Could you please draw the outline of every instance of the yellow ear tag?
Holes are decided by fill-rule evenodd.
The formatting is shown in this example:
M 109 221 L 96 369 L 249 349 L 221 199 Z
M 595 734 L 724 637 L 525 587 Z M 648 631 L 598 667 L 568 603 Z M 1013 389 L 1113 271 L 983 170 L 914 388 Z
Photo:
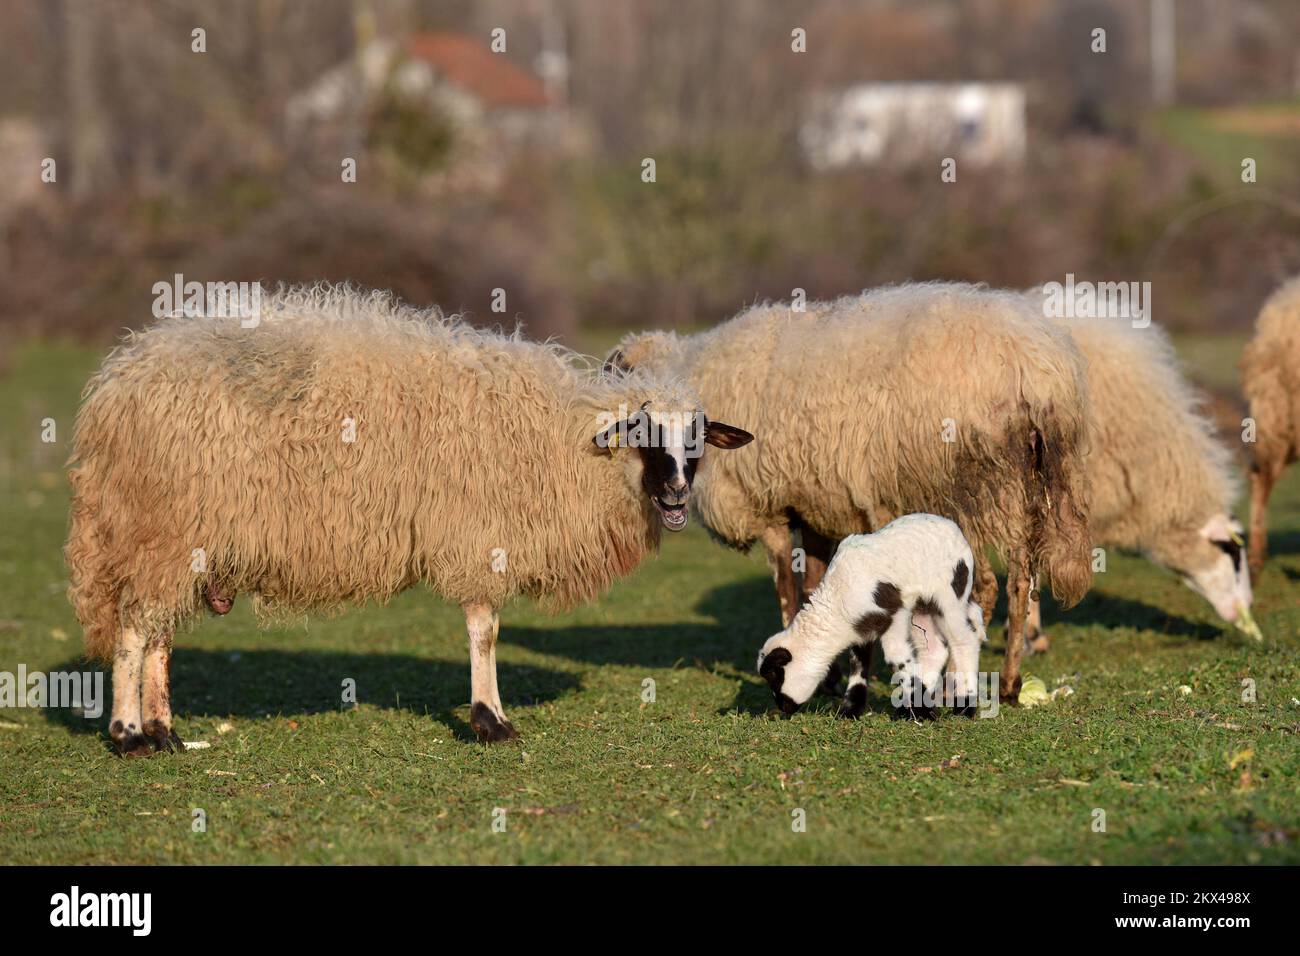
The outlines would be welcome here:
M 619 446 L 619 432 L 615 431 L 610 437 L 608 441 L 607 446 L 611 451 L 617 449 Z
M 1230 535 L 1232 542 L 1239 546 L 1244 546 L 1245 544 L 1243 537 L 1239 534 L 1235 532 L 1231 532 Z

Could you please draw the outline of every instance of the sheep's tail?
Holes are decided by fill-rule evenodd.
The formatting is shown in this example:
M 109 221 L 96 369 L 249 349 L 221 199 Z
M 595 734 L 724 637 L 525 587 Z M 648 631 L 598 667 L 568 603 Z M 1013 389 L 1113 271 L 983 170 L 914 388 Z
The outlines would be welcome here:
M 73 489 L 69 535 L 64 552 L 70 575 L 69 599 L 83 628 L 86 654 L 88 658 L 106 661 L 112 657 L 118 630 L 119 599 L 121 588 L 111 571 L 96 502 L 90 499 L 92 481 L 85 466 L 71 469 L 69 475 Z
M 1033 417 L 1030 430 L 1030 464 L 1032 479 L 1029 486 L 1035 499 L 1029 503 L 1033 521 L 1035 539 L 1031 548 L 1034 572 L 1045 570 L 1051 582 L 1053 595 L 1066 607 L 1078 604 L 1092 583 L 1091 541 L 1088 523 L 1084 451 L 1081 430 L 1066 427 L 1049 411 L 1046 415 Z

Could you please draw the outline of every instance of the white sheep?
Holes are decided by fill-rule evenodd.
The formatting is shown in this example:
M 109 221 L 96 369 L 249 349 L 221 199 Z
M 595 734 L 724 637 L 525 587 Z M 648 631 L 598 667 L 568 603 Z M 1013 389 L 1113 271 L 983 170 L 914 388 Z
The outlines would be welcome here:
M 1014 702 L 1019 695 L 1021 635 L 1033 571 L 1045 570 L 1058 597 L 1068 606 L 1081 598 L 1092 579 L 1083 470 L 1088 398 L 1084 362 L 1067 334 L 1021 295 L 953 282 L 893 286 L 830 302 L 808 302 L 804 312 L 782 303 L 756 306 L 712 329 L 686 338 L 663 332 L 630 334 L 608 358 L 611 365 L 685 375 L 714 415 L 745 423 L 757 436 L 753 452 L 718 460 L 697 486 L 696 509 L 706 527 L 725 543 L 743 549 L 761 540 L 773 569 L 784 625 L 797 613 L 800 598 L 791 559 L 790 528 L 802 527 L 809 573 L 830 550 L 817 554 L 807 545 L 875 529 L 882 514 L 939 513 L 957 521 L 979 553 L 991 546 L 1007 560 L 1012 591 L 1010 636 L 1002 673 L 1001 698 Z M 997 580 L 988 573 L 976 581 L 976 594 L 991 607 Z
M 70 593 L 92 657 L 113 660 L 113 714 L 108 731 L 122 754 L 175 749 L 168 676 L 173 634 L 206 604 L 220 613 L 241 590 L 273 607 L 300 610 L 385 599 L 420 582 L 464 608 L 471 652 L 471 727 L 486 742 L 517 737 L 502 707 L 494 668 L 499 609 L 509 597 L 527 594 L 561 609 L 593 598 L 658 546 L 660 528 L 680 530 L 704 445 L 738 448 L 752 436 L 702 416 L 694 392 L 669 377 L 595 375 L 569 352 L 396 305 L 386 295 L 317 287 L 264 295 L 260 323 L 182 316 L 166 319 L 114 350 L 87 387 L 76 424 L 71 472 Z
M 967 540 L 954 522 L 932 514 L 910 514 L 896 519 L 873 534 L 849 536 L 842 541 L 821 582 L 807 604 L 785 629 L 767 640 L 759 654 L 758 669 L 771 688 L 780 709 L 789 715 L 823 686 L 841 652 L 852 651 L 851 672 L 840 715 L 855 718 L 864 712 L 870 651 L 878 641 L 901 689 L 904 710 L 917 717 L 930 715 L 929 701 L 942 700 L 969 714 L 976 707 L 979 649 L 986 637 L 983 612 L 972 595 L 973 555 Z M 913 617 L 924 614 L 932 624 L 931 630 L 914 627 Z M 953 686 L 940 687 L 950 654 Z

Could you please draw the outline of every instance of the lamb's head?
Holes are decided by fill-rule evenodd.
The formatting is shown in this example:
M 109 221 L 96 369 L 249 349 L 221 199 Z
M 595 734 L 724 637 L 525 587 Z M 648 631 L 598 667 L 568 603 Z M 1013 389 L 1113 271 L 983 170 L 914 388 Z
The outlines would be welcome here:
M 1245 552 L 1245 543 L 1241 524 L 1226 514 L 1217 514 L 1183 542 L 1176 560 L 1169 563 L 1180 574 L 1187 585 L 1210 602 L 1220 616 L 1250 632 L 1254 630 L 1250 613 L 1252 590 Z
M 757 664 L 758 671 L 771 688 L 778 708 L 787 715 L 792 714 L 812 697 L 826 680 L 834 664 L 833 656 L 829 659 L 808 647 L 789 628 L 767 639 L 760 652 Z
M 633 410 L 624 407 L 609 416 L 615 420 L 601 429 L 592 439 L 594 445 L 622 458 L 626 478 L 633 493 L 642 494 L 667 531 L 680 531 L 687 525 L 688 505 L 693 482 L 707 445 L 724 450 L 740 448 L 754 439 L 749 433 L 728 424 L 708 420 L 691 396 L 660 390 Z

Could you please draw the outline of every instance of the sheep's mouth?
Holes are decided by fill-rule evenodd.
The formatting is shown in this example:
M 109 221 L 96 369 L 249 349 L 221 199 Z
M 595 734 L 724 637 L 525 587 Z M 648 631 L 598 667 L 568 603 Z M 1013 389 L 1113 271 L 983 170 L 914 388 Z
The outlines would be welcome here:
M 680 531 L 686 526 L 688 519 L 687 505 L 685 501 L 677 504 L 668 504 L 657 496 L 652 496 L 652 500 L 658 510 L 663 526 L 670 531 Z

